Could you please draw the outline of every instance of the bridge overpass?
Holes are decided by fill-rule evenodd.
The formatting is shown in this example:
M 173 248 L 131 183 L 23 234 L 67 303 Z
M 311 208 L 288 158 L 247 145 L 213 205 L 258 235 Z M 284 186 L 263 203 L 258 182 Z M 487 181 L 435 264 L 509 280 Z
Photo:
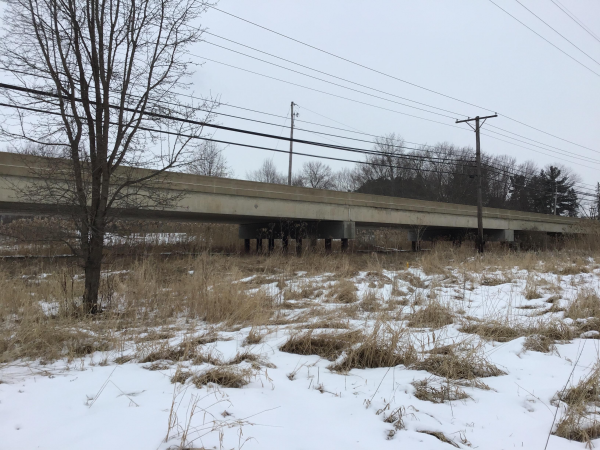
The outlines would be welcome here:
M 122 217 L 133 219 L 210 222 L 240 224 L 239 237 L 246 240 L 246 249 L 250 239 L 262 240 L 268 238 L 270 247 L 275 239 L 282 239 L 286 246 L 288 238 L 296 239 L 301 243 L 302 238 L 325 239 L 326 245 L 331 245 L 331 239 L 342 239 L 342 249 L 355 237 L 355 228 L 400 227 L 409 229 L 409 239 L 413 241 L 428 240 L 441 236 L 448 236 L 455 239 L 477 229 L 477 208 L 473 206 L 355 193 L 333 191 L 169 172 L 161 180 L 161 188 L 166 192 L 183 194 L 168 208 L 154 208 L 119 211 Z M 41 182 L 32 167 L 42 167 L 43 160 L 36 157 L 0 152 L 0 215 L 41 215 L 64 214 L 64 208 L 48 203 L 27 203 L 19 193 L 25 186 Z M 520 232 L 531 231 L 556 234 L 581 232 L 582 219 L 492 208 L 483 208 L 483 224 L 486 240 L 501 241 L 513 241 Z

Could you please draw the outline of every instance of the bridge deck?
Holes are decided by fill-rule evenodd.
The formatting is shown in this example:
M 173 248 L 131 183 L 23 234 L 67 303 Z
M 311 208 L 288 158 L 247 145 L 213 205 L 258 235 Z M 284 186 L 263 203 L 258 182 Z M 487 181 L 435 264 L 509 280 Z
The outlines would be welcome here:
M 357 226 L 417 226 L 457 228 L 477 228 L 476 207 L 472 206 L 365 194 L 332 191 L 195 175 L 171 172 L 167 174 L 161 186 L 170 191 L 185 192 L 185 196 L 169 209 L 157 210 L 126 211 L 126 216 L 158 220 L 182 220 L 235 223 L 256 223 L 284 219 L 300 221 L 354 221 Z M 27 204 L 18 195 L 19 186 L 39 182 L 27 166 L 35 162 L 35 158 L 0 152 L 0 214 L 51 213 L 53 205 Z M 485 229 L 510 230 L 533 230 L 558 233 L 576 232 L 583 219 L 491 208 L 483 208 L 483 224 Z

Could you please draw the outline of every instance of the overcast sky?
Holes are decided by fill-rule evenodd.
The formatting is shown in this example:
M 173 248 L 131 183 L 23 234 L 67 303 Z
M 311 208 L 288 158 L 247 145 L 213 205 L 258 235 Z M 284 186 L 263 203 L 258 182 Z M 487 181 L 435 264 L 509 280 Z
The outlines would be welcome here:
M 202 24 L 212 33 L 337 76 L 395 95 L 451 111 L 450 117 L 438 116 L 328 84 L 204 43 L 197 45 L 193 52 L 203 64 L 193 78 L 194 94 L 220 96 L 221 102 L 284 116 L 288 114 L 292 100 L 298 104 L 299 119 L 335 126 L 346 127 L 377 135 L 394 132 L 410 142 L 432 144 L 444 141 L 474 147 L 475 135 L 466 124 L 455 126 L 454 117 L 484 115 L 496 110 L 501 116 L 487 123 L 543 143 L 546 150 L 516 141 L 527 149 L 496 140 L 492 136 L 511 141 L 492 132 L 507 133 L 488 127 L 482 137 L 482 151 L 513 156 L 521 162 L 531 159 L 540 165 L 556 162 L 565 164 L 580 173 L 584 182 L 594 184 L 600 180 L 600 77 L 563 54 L 505 13 L 488 0 L 356 1 L 220 0 L 218 8 L 382 72 L 476 105 L 480 108 L 446 98 L 339 60 L 214 10 L 204 14 Z M 600 62 L 600 44 L 549 0 L 521 0 L 525 5 L 593 58 Z M 568 43 L 513 0 L 493 0 L 499 5 L 600 75 L 600 65 Z M 287 155 L 233 147 L 224 152 L 238 179 L 259 166 L 265 157 L 273 157 L 281 172 L 287 172 Z M 289 136 L 289 121 L 222 105 L 220 112 L 277 123 L 277 127 L 223 117 L 218 118 L 220 124 Z M 205 40 L 263 59 L 402 103 L 410 102 L 345 83 L 206 34 Z M 600 0 L 559 0 L 600 37 Z M 218 131 L 215 138 L 283 149 L 288 149 L 288 143 Z M 202 59 L 207 58 L 390 110 L 380 109 L 291 85 Z M 370 144 L 323 137 L 297 131 L 295 137 L 369 148 Z M 358 157 L 345 152 L 295 145 L 295 151 L 347 158 Z M 571 144 L 511 121 L 505 115 L 590 149 Z M 293 161 L 298 168 L 307 158 L 298 156 Z M 443 123 L 422 120 L 399 113 L 411 114 Z M 297 123 L 300 128 L 320 129 L 316 126 Z M 554 155 L 550 150 L 572 153 Z M 597 163 L 575 158 L 594 158 Z M 344 163 L 330 163 L 335 168 L 341 167 Z

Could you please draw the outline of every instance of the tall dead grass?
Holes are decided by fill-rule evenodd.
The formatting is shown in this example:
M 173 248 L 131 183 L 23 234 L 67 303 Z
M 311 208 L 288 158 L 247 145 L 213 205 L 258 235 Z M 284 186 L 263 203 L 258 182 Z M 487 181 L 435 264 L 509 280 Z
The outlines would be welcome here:
M 591 441 L 596 438 L 600 437 L 600 422 L 597 417 L 597 410 L 600 405 L 600 367 L 597 366 L 592 369 L 588 375 L 580 380 L 577 384 L 557 393 L 555 400 L 563 403 L 566 407 L 562 416 L 557 424 L 553 434 L 571 440 L 582 442 L 586 442 L 588 447 L 592 448 Z

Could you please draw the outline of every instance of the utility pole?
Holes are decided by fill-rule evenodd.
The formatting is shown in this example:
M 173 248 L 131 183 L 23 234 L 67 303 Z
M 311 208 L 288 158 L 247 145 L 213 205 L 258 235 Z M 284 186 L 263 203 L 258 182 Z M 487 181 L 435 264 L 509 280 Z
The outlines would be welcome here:
M 599 220 L 600 220 L 600 181 L 598 184 L 597 182 L 596 199 L 596 203 L 595 207 L 596 211 L 596 219 Z
M 484 249 L 483 229 L 482 210 L 482 186 L 481 163 L 480 134 L 480 130 L 487 119 L 497 117 L 497 114 L 489 116 L 470 118 L 463 120 L 457 120 L 456 123 L 466 123 L 476 132 L 476 155 L 477 177 L 478 181 L 477 186 L 477 215 L 478 231 L 476 239 L 476 247 L 479 253 L 483 253 Z M 470 123 L 471 121 L 475 121 L 475 128 Z
M 554 200 L 553 211 L 553 215 L 557 215 L 557 196 L 558 196 L 557 192 L 557 188 L 556 179 L 554 182 Z
M 288 186 L 291 186 L 292 182 L 292 164 L 293 146 L 293 142 L 294 120 L 294 102 L 291 102 L 291 118 L 290 141 L 289 161 L 288 178 Z

